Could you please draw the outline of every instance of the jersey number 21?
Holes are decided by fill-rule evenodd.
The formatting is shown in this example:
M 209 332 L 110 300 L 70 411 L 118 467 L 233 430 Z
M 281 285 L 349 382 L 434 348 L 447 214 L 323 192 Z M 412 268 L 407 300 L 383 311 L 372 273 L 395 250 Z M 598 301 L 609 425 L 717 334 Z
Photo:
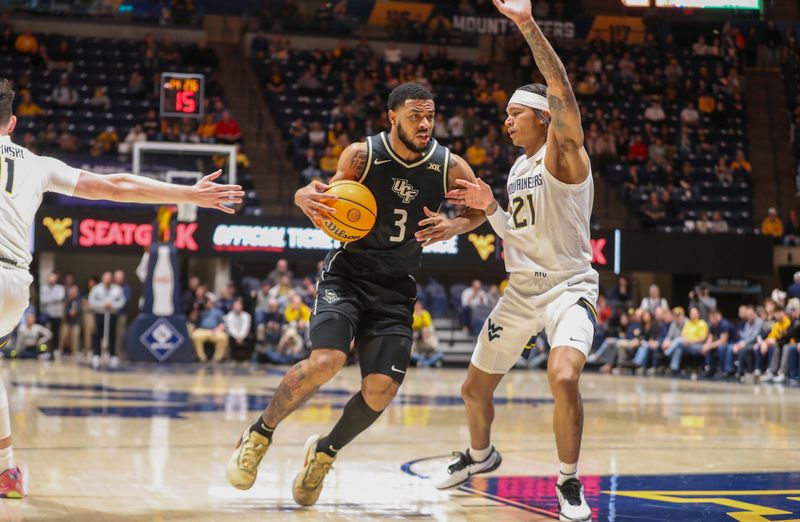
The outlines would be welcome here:
M 14 186 L 14 160 L 6 157 L 0 164 L 0 186 L 6 193 L 11 194 Z
M 525 198 L 518 196 L 514 197 L 511 202 L 511 212 L 515 229 L 519 230 L 520 229 L 535 225 L 535 214 L 534 203 L 532 194 L 527 194 Z M 525 216 L 524 208 L 526 205 L 526 201 L 529 209 L 530 222 Z

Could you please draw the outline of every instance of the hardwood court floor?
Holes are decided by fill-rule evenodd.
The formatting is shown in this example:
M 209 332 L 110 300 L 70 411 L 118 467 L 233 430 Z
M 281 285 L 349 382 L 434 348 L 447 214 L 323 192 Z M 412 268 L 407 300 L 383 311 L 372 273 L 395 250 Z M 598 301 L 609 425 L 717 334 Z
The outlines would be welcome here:
M 28 497 L 21 501 L 0 501 L 0 520 L 109 521 L 346 521 L 369 520 L 506 521 L 555 519 L 553 484 L 557 462 L 551 430 L 552 409 L 544 372 L 513 371 L 499 387 L 494 442 L 504 455 L 504 464 L 493 475 L 476 477 L 459 491 L 438 492 L 422 477 L 446 461 L 450 451 L 466 447 L 468 436 L 458 392 L 465 370 L 410 370 L 400 397 L 369 431 L 343 450 L 316 507 L 301 510 L 292 502 L 291 481 L 303 462 L 302 447 L 308 435 L 327 431 L 358 384 L 358 370 L 349 367 L 279 428 L 253 490 L 243 492 L 226 485 L 224 467 L 242 427 L 256 416 L 275 388 L 284 369 L 126 366 L 115 372 L 93 371 L 78 363 L 3 362 L 2 373 L 10 398 L 17 460 L 27 468 Z M 586 415 L 584 444 L 580 470 L 597 521 L 683 520 L 800 520 L 800 388 L 586 374 L 582 383 Z

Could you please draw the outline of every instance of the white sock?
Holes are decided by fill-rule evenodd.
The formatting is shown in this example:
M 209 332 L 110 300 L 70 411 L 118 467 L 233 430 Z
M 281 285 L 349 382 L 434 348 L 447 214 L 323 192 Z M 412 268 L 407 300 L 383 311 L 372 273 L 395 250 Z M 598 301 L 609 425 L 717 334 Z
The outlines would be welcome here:
M 571 464 L 567 464 L 562 462 L 560 465 L 560 470 L 558 479 L 557 483 L 559 486 L 563 484 L 567 480 L 578 477 L 577 470 L 577 463 Z
M 6 390 L 0 378 L 0 440 L 5 440 L 11 437 L 11 425 L 8 401 Z M 14 468 L 15 464 L 12 447 L 10 445 L 6 448 L 0 449 L 0 472 Z
M 479 450 L 470 447 L 468 451 L 470 456 L 474 462 L 481 462 L 487 459 L 491 453 L 492 449 L 491 443 L 490 445 L 483 449 Z
M 6 448 L 0 449 L 0 470 L 6 470 L 16 468 L 15 463 L 12 446 Z

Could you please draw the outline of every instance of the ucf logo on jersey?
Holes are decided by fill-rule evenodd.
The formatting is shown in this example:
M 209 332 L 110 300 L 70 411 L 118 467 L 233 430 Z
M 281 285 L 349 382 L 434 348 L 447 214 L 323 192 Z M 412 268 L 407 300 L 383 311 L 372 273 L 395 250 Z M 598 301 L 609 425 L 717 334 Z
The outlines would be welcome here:
M 415 198 L 419 191 L 415 189 L 412 185 L 408 183 L 408 180 L 404 179 L 393 178 L 393 182 L 392 191 L 396 193 L 402 199 L 403 203 L 408 204 Z

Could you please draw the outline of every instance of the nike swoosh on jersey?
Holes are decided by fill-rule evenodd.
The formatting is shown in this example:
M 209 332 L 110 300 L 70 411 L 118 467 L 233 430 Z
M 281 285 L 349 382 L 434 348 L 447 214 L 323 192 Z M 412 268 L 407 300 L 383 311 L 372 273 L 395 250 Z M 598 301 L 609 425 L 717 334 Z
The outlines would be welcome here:
M 570 340 L 575 342 L 579 342 L 583 343 L 584 342 L 583 340 L 575 339 L 571 337 L 570 336 Z
M 381 160 L 376 159 L 374 162 L 374 165 L 379 165 L 387 163 L 392 161 L 391 159 Z
M 394 367 L 396 366 L 392 365 L 391 370 L 395 372 L 402 373 L 400 374 L 405 374 L 406 372 L 402 370 L 396 368 Z

